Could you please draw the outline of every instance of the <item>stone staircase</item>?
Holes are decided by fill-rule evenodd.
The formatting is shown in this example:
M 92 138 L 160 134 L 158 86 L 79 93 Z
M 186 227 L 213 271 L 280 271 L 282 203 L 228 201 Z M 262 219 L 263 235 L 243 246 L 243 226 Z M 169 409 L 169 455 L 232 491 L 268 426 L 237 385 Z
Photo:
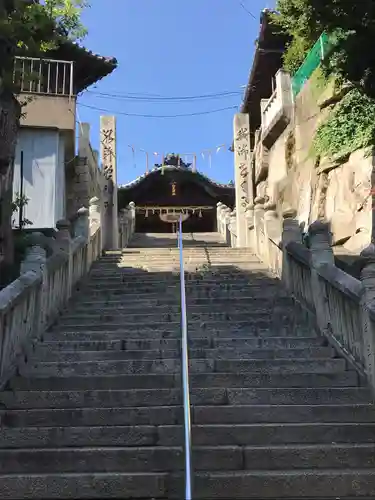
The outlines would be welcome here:
M 25 362 L 0 396 L 2 426 L 0 433 L 0 499 L 183 499 L 183 426 L 180 354 L 180 307 L 178 265 L 178 250 L 165 248 L 134 248 L 109 253 L 93 266 L 90 277 L 81 287 L 56 325 L 31 349 Z M 223 248 L 211 237 L 209 247 L 201 240 L 185 249 L 186 277 L 190 350 L 190 370 L 193 434 L 194 500 L 220 499 L 375 498 L 375 413 L 369 389 L 360 386 L 358 376 L 308 324 L 303 313 L 257 259 L 247 250 Z M 142 243 L 149 245 L 153 237 L 148 236 Z

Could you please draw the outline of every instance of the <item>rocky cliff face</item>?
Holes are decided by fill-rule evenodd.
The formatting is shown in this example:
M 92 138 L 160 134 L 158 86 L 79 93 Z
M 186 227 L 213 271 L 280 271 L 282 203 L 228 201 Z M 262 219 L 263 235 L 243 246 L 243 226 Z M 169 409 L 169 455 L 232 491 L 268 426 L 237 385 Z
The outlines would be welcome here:
M 276 204 L 279 213 L 288 208 L 296 208 L 298 219 L 305 228 L 316 219 L 325 219 L 330 222 L 333 235 L 333 244 L 343 246 L 348 253 L 358 253 L 370 242 L 372 219 L 371 178 L 374 161 L 373 156 L 367 156 L 363 150 L 359 150 L 337 161 L 328 161 L 324 159 L 318 162 L 311 151 L 312 142 L 317 127 L 326 117 L 329 110 L 322 104 L 330 101 L 334 92 L 332 83 L 317 92 L 313 77 L 305 86 L 296 100 L 293 118 L 286 129 L 267 152 L 268 170 L 267 178 L 256 185 L 256 196 L 262 197 Z M 264 162 L 265 154 L 261 157 L 255 157 L 255 163 Z

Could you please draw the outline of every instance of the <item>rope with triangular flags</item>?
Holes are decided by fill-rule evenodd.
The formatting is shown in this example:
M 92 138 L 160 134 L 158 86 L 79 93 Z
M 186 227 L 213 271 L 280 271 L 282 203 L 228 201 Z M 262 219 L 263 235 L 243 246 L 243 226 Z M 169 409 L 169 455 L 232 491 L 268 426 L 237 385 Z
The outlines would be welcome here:
M 136 206 L 135 208 L 138 213 L 144 213 L 146 219 L 150 214 L 155 215 L 162 215 L 191 214 L 191 215 L 198 214 L 199 217 L 202 217 L 202 212 L 206 210 L 212 210 L 212 206 L 159 206 Z
M 193 173 L 197 171 L 197 157 L 201 157 L 204 161 L 207 159 L 209 163 L 209 167 L 212 168 L 212 161 L 213 155 L 217 155 L 220 151 L 231 150 L 231 145 L 225 144 L 221 144 L 213 148 L 206 149 L 202 150 L 198 153 L 184 153 L 176 155 L 181 162 L 187 163 L 191 160 L 192 169 Z M 137 167 L 136 158 L 137 151 L 145 155 L 145 171 L 147 175 L 150 170 L 150 156 L 154 157 L 156 162 L 160 161 L 160 164 L 162 168 L 162 173 L 164 173 L 163 168 L 165 166 L 165 159 L 167 155 L 163 153 L 157 152 L 149 152 L 142 148 L 137 148 L 133 145 L 128 145 L 132 152 L 132 157 L 134 169 Z

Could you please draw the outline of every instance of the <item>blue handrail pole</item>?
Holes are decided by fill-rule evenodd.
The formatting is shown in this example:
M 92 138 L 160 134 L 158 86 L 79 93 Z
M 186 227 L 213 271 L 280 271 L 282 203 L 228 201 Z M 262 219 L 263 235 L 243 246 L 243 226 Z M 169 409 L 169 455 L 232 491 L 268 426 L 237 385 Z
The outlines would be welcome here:
M 192 464 L 191 457 L 192 453 L 191 430 L 190 390 L 189 387 L 189 371 L 188 348 L 187 322 L 186 299 L 185 277 L 183 253 L 182 224 L 182 217 L 180 214 L 179 225 L 178 243 L 180 262 L 180 277 L 181 299 L 181 327 L 182 335 L 181 339 L 182 345 L 182 379 L 183 397 L 184 419 L 184 431 L 185 465 L 185 500 L 192 500 Z

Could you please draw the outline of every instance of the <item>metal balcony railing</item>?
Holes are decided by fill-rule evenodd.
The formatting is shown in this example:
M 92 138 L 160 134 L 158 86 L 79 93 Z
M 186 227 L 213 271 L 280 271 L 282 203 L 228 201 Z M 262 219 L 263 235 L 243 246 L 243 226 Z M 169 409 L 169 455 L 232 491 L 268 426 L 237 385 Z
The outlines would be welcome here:
M 74 94 L 73 80 L 74 76 L 74 62 L 48 59 L 44 59 L 18 56 L 15 60 L 13 79 L 14 84 L 19 92 L 30 93 L 53 95 L 72 97 Z

